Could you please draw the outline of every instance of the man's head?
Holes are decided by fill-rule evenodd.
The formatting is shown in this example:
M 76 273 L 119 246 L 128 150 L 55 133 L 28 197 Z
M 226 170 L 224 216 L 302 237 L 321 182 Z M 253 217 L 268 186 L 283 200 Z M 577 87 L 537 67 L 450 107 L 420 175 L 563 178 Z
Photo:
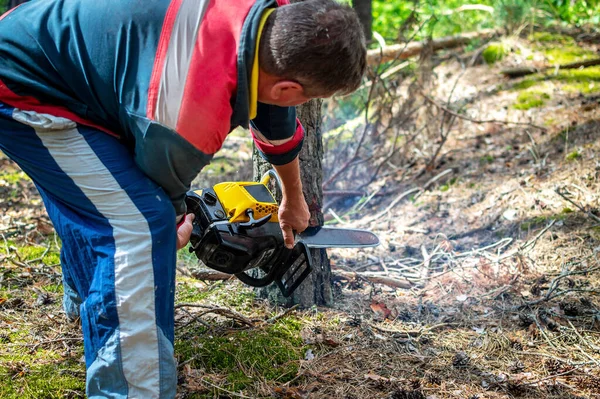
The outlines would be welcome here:
M 259 63 L 260 67 L 258 99 L 260 102 L 283 106 L 292 106 L 301 104 L 313 98 L 328 97 L 338 93 L 350 93 L 358 88 L 366 68 L 366 49 L 362 27 L 354 10 L 333 0 L 307 0 L 276 8 L 268 18 L 261 36 L 259 52 Z

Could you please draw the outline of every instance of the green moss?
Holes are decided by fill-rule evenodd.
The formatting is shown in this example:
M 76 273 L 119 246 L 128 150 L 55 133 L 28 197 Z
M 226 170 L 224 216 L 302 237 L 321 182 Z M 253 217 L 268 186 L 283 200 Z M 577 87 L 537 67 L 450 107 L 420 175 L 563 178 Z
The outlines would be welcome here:
M 547 48 L 543 50 L 544 55 L 547 57 L 549 62 L 553 65 L 564 65 L 569 63 L 591 59 L 597 57 L 596 53 L 592 51 L 587 50 L 577 46 L 566 46 L 562 47 L 557 47 Z
M 591 68 L 564 70 L 560 71 L 553 79 L 564 83 L 562 90 L 574 92 L 580 92 L 586 94 L 600 91 L 600 67 L 589 67 Z
M 261 330 L 241 331 L 232 331 L 220 336 L 209 335 L 204 328 L 186 332 L 187 337 L 179 338 L 175 340 L 175 351 L 180 363 L 189 359 L 191 367 L 205 370 L 210 373 L 227 374 L 227 383 L 225 388 L 234 391 L 240 391 L 262 379 L 282 383 L 289 381 L 296 376 L 300 362 L 303 358 L 305 349 L 300 336 L 301 322 L 293 317 L 287 317 Z
M 565 158 L 568 161 L 574 161 L 579 159 L 583 156 L 576 150 L 575 150 L 566 155 Z
M 514 90 L 519 91 L 528 89 L 532 87 L 540 84 L 540 81 L 539 76 L 535 75 L 526 78 L 512 86 L 511 89 Z
M 488 45 L 483 52 L 482 56 L 486 63 L 491 65 L 498 61 L 502 60 L 505 56 L 509 54 L 510 50 L 509 47 L 502 43 L 498 42 L 493 42 Z
M 521 110 L 527 110 L 533 108 L 540 107 L 544 105 L 546 100 L 550 99 L 550 95 L 544 92 L 536 91 L 526 91 L 519 94 L 516 103 L 512 106 L 516 109 Z
M 13 172 L 4 172 L 0 173 L 0 185 L 2 185 L 3 181 L 9 184 L 15 184 L 22 180 L 29 181 L 30 181 L 30 179 L 24 172 L 20 171 L 17 171 Z
M 255 298 L 253 291 L 249 288 L 241 287 L 241 284 L 225 284 L 221 281 L 210 284 L 208 287 L 196 280 L 182 278 L 178 284 L 176 290 L 176 301 L 179 303 L 192 303 L 207 302 L 213 305 L 227 307 L 241 310 L 251 308 Z
M 529 36 L 529 40 L 538 42 L 543 43 L 549 43 L 570 44 L 576 44 L 575 39 L 570 36 L 560 34 L 556 33 L 544 32 L 535 32 Z
M 12 330 L 5 334 L 7 341 L 11 345 L 0 345 L 0 393 L 0 397 L 4 399 L 27 399 L 72 397 L 77 392 L 83 396 L 85 388 L 85 366 L 77 361 L 83 354 L 83 346 L 79 347 L 78 352 L 66 359 L 61 353 L 39 347 L 32 351 L 32 347 L 28 346 L 32 341 L 32 337 L 28 327 L 24 326 L 20 329 Z M 18 323 L 13 323 L 14 328 L 18 328 Z
M 0 379 L 2 382 L 0 385 L 0 397 L 4 399 L 47 399 L 71 397 L 83 397 L 85 390 L 85 380 L 83 366 L 73 361 L 42 364 L 39 361 L 31 364 L 12 364 L 9 366 L 0 366 Z
M 60 250 L 55 246 L 53 242 L 49 242 L 45 245 L 50 245 L 50 250 L 43 246 L 22 246 L 18 243 L 9 239 L 4 246 L 4 242 L 0 242 L 0 254 L 6 254 L 6 247 L 12 248 L 16 248 L 16 251 L 21 261 L 29 261 L 38 260 L 48 265 L 53 265 L 60 264 Z

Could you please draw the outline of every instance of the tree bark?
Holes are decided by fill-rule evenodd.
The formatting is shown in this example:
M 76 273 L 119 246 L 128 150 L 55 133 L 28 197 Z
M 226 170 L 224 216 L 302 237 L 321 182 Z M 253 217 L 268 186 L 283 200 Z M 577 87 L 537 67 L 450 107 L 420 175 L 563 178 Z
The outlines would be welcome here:
M 362 25 L 366 41 L 369 42 L 372 38 L 372 0 L 352 0 L 352 6 L 355 10 Z
M 311 214 L 310 225 L 323 225 L 324 220 L 322 212 L 322 162 L 323 156 L 322 133 L 320 128 L 322 100 L 313 100 L 297 108 L 297 114 L 305 130 L 305 141 L 299 156 L 304 196 L 308 204 Z M 275 303 L 288 306 L 298 304 L 302 307 L 309 307 L 314 305 L 325 306 L 331 305 L 333 300 L 331 280 L 331 268 L 325 249 L 311 249 L 313 271 L 297 289 L 290 298 L 284 298 L 274 284 L 268 287 L 257 289 L 258 297 L 266 298 Z M 254 166 L 254 180 L 259 180 L 263 173 L 270 169 L 271 165 L 264 161 L 255 149 L 253 154 Z M 276 198 L 280 198 L 281 193 L 276 192 Z

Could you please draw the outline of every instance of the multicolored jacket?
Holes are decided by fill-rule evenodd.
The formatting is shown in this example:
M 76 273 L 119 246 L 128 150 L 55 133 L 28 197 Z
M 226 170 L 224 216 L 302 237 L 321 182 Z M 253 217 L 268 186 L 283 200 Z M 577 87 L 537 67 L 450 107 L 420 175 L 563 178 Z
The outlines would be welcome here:
M 185 211 L 184 196 L 194 178 L 220 148 L 228 133 L 238 126 L 253 127 L 269 140 L 290 139 L 284 145 L 273 146 L 255 139 L 257 146 L 266 159 L 273 164 L 285 164 L 294 159 L 302 146 L 304 131 L 297 121 L 295 107 L 280 107 L 258 103 L 256 115 L 250 122 L 250 81 L 261 17 L 267 9 L 287 4 L 287 0 L 35 0 L 17 7 L 0 17 L 0 101 L 17 108 L 65 117 L 116 136 L 130 147 L 139 167 L 168 193 L 179 215 Z

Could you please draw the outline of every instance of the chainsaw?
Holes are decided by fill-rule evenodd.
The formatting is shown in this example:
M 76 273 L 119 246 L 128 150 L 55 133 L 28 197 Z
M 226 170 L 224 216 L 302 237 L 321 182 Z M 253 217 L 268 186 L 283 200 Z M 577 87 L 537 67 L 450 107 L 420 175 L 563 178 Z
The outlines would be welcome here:
M 225 273 L 234 275 L 244 283 L 254 287 L 263 287 L 275 282 L 285 297 L 290 296 L 312 271 L 312 258 L 308 248 L 329 248 L 333 247 L 352 248 L 374 247 L 380 243 L 377 236 L 367 230 L 323 227 L 311 227 L 296 236 L 294 248 L 290 249 L 285 246 L 278 218 L 279 206 L 267 186 L 272 177 L 281 189 L 281 182 L 275 170 L 270 170 L 262 177 L 260 182 L 227 182 L 216 184 L 211 188 L 189 191 L 186 195 L 187 212 L 195 215 L 189 249 L 206 266 Z

